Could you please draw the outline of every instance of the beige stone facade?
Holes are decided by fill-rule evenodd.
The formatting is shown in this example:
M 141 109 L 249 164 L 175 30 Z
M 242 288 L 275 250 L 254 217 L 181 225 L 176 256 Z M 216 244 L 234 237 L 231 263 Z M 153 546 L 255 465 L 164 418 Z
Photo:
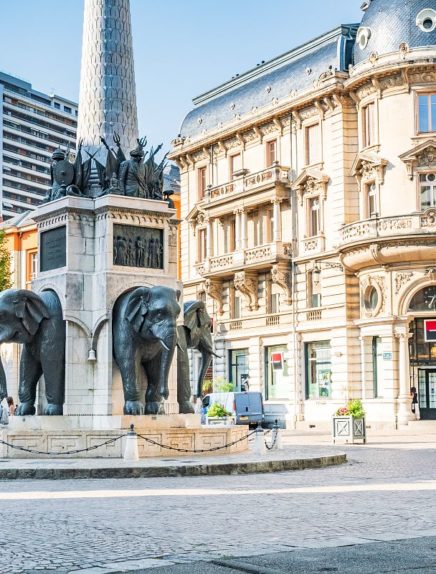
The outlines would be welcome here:
M 431 341 L 432 324 L 424 321 L 436 317 L 436 81 L 436 45 L 412 46 L 405 43 L 385 54 L 370 53 L 365 59 L 357 53 L 367 47 L 365 20 L 374 16 L 372 2 L 361 26 L 344 27 L 250 72 L 199 98 L 176 140 L 172 155 L 181 168 L 182 220 L 182 275 L 185 300 L 204 297 L 215 320 L 215 345 L 220 358 L 215 361 L 213 373 L 231 380 L 239 389 L 248 376 L 250 390 L 262 390 L 268 419 L 281 418 L 288 426 L 329 424 L 333 412 L 352 398 L 362 398 L 369 424 L 393 427 L 412 419 L 410 387 L 417 386 L 422 418 L 436 418 L 436 347 Z M 325 71 L 313 78 L 321 53 L 335 36 L 339 47 L 345 36 L 354 37 L 357 31 L 359 42 L 354 48 L 356 66 L 341 66 L 324 62 Z M 247 108 L 251 85 L 259 90 L 265 77 L 271 98 L 265 105 Z M 312 76 L 302 89 L 292 89 L 299 77 L 293 76 L 284 94 L 282 78 L 303 60 L 305 67 L 300 73 Z M 374 38 L 377 32 L 371 19 L 371 30 Z

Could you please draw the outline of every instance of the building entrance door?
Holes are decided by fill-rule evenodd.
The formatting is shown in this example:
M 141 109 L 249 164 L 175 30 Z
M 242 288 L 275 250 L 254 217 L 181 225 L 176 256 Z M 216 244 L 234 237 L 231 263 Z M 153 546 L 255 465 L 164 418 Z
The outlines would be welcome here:
M 418 374 L 418 396 L 421 419 L 429 419 L 436 420 L 436 369 L 419 369 Z

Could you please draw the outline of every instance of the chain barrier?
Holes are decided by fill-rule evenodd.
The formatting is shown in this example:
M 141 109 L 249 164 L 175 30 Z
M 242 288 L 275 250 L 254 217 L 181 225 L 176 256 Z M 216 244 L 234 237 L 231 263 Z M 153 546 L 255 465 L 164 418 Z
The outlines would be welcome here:
M 137 434 L 138 437 L 153 445 L 158 446 L 162 448 L 179 452 L 190 453 L 199 453 L 214 452 L 228 448 L 233 446 L 243 441 L 247 440 L 257 432 L 255 430 L 241 438 L 226 444 L 218 447 L 214 447 L 207 449 L 187 449 L 175 447 L 168 445 L 162 444 L 140 434 Z
M 265 439 L 264 443 L 265 441 L 265 446 L 268 451 L 270 451 L 274 449 L 277 443 L 279 432 L 279 428 L 277 427 L 272 428 L 274 429 L 269 429 L 269 430 L 266 434 L 272 433 L 272 440 L 270 444 L 269 445 Z
M 114 443 L 119 440 L 128 435 L 124 434 L 119 436 L 109 439 L 100 444 L 85 448 L 81 449 L 77 449 L 66 451 L 41 451 L 34 449 L 30 449 L 20 446 L 15 445 L 6 441 L 0 439 L 0 443 L 9 447 L 13 449 L 22 451 L 34 454 L 54 456 L 64 455 L 77 454 L 90 451 L 95 450 L 103 446 Z
M 106 445 L 111 444 L 133 433 L 147 442 L 165 449 L 188 453 L 200 453 L 213 452 L 231 447 L 245 440 L 247 440 L 257 431 L 254 431 L 241 438 L 221 446 L 207 449 L 185 449 L 163 444 L 158 442 L 143 435 L 136 433 L 132 428 L 131 432 L 109 439 L 100 444 L 85 448 L 66 451 L 42 451 L 15 445 L 6 441 L 0 439 L 0 443 L 13 449 L 33 454 L 53 456 L 77 454 L 94 450 Z

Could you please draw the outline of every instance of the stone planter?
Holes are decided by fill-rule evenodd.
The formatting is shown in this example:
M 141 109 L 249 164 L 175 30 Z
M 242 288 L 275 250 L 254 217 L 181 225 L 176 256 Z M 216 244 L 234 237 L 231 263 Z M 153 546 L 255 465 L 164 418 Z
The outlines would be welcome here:
M 353 443 L 357 440 L 362 440 L 365 445 L 366 441 L 366 433 L 365 418 L 355 418 L 351 416 L 333 416 L 333 442 L 335 443 L 337 439 L 343 440 Z
M 209 425 L 226 425 L 230 424 L 231 420 L 231 417 L 226 416 L 222 417 L 207 417 L 206 415 L 206 424 Z

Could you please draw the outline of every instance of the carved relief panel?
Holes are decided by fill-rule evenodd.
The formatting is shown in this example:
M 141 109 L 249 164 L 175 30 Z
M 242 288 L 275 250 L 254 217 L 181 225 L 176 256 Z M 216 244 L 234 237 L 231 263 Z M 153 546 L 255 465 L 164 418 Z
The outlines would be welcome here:
M 154 228 L 114 224 L 113 237 L 113 261 L 114 265 L 144 268 L 159 269 L 164 269 L 164 255 L 163 230 Z

